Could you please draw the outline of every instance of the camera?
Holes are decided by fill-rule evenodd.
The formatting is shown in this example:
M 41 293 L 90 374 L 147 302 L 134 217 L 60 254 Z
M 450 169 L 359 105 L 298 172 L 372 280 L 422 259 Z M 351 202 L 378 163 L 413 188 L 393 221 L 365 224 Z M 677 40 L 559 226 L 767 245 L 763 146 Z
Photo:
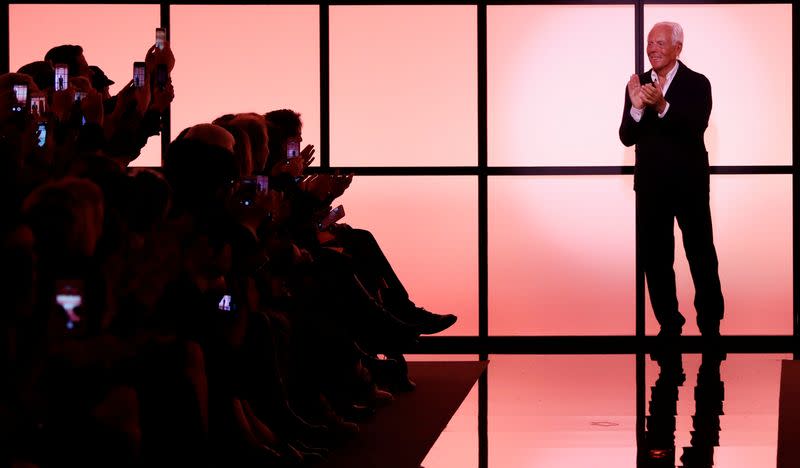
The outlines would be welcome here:
M 133 69 L 133 87 L 140 88 L 144 86 L 145 82 L 145 62 L 134 62 Z
M 47 137 L 47 127 L 46 122 L 38 122 L 37 126 L 36 135 L 36 143 L 37 147 L 42 148 L 45 146 Z
M 32 95 L 30 101 L 30 110 L 31 114 L 36 113 L 42 116 L 46 111 L 46 97 L 43 95 Z
M 57 64 L 54 66 L 55 72 L 55 91 L 63 91 L 67 89 L 69 84 L 69 80 L 68 67 L 66 64 Z
M 27 104 L 28 92 L 28 87 L 25 83 L 21 85 L 14 85 L 13 88 L 16 99 L 16 101 L 12 108 L 12 112 L 22 112 L 25 108 Z
M 81 318 L 76 311 L 83 303 L 83 286 L 81 281 L 71 280 L 61 280 L 56 282 L 56 290 L 55 301 L 61 307 L 65 314 L 67 330 L 73 330 L 79 325 Z
M 164 43 L 166 39 L 166 29 L 164 28 L 156 28 L 155 33 L 155 45 L 158 49 L 163 50 L 164 46 Z
M 221 299 L 218 304 L 218 310 L 228 312 L 237 310 L 237 306 L 233 300 L 231 295 L 223 295 Z
M 240 204 L 244 206 L 250 206 L 253 204 L 258 193 L 267 193 L 269 186 L 268 176 L 258 176 L 250 176 L 240 178 L 237 183 L 236 194 L 240 201 Z
M 343 206 L 339 205 L 331 210 L 328 214 L 318 225 L 319 230 L 326 230 L 332 224 L 341 219 L 345 216 L 345 212 Z
M 286 155 L 287 159 L 295 158 L 300 155 L 300 141 L 297 139 L 291 139 L 287 141 L 287 146 Z

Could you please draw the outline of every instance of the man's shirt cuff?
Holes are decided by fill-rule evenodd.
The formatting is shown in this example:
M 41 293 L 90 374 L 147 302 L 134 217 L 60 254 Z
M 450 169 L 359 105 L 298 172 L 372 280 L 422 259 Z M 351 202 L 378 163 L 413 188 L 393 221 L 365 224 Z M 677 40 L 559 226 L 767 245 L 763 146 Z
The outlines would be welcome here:
M 661 118 L 663 118 L 669 110 L 670 106 L 669 102 L 667 102 L 664 110 L 662 113 L 658 113 L 658 117 Z
M 643 109 L 638 109 L 633 106 L 631 106 L 630 110 L 630 114 L 633 119 L 637 122 L 640 122 L 643 115 L 644 111 Z

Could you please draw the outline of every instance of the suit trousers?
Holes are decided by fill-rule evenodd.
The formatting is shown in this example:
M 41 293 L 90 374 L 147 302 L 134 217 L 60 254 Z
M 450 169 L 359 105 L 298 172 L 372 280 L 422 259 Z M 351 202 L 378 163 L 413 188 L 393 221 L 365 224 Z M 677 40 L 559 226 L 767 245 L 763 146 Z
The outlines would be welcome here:
M 673 268 L 675 252 L 674 223 L 677 219 L 682 234 L 684 247 L 695 289 L 694 305 L 697 313 L 697 323 L 701 333 L 718 333 L 720 321 L 724 314 L 724 303 L 718 271 L 718 260 L 714 244 L 708 190 L 699 190 L 686 193 L 657 193 L 637 192 L 637 221 L 639 226 L 640 244 L 642 261 L 652 307 L 657 320 L 663 329 L 680 329 L 685 320 L 678 308 L 675 274 Z

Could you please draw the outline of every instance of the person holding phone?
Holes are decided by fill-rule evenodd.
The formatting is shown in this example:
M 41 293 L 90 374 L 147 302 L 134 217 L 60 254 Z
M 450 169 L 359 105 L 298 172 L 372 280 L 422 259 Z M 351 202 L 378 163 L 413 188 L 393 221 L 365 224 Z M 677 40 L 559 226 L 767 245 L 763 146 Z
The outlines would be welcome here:
M 39 93 L 38 89 L 30 76 L 20 73 L 7 73 L 0 76 L 0 138 L 3 142 L 3 161 L 7 164 L 13 166 L 13 170 L 9 167 L 3 171 L 5 175 L 11 175 L 22 167 L 24 159 L 34 148 L 36 127 L 36 123 L 27 109 L 23 111 L 15 110 L 20 108 L 19 91 L 21 87 L 27 89 L 28 94 Z M 7 187 L 13 187 L 13 184 Z
M 92 87 L 100 93 L 104 100 L 110 99 L 111 95 L 110 96 L 109 86 L 116 83 L 108 77 L 101 68 L 95 65 L 91 65 L 88 67 L 92 70 L 91 81 Z
M 79 45 L 60 45 L 50 49 L 46 54 L 44 60 L 48 62 L 54 67 L 59 64 L 63 64 L 67 66 L 68 77 L 74 77 L 81 76 L 89 78 L 92 74 L 84 54 L 83 48 Z
M 636 158 L 634 180 L 638 209 L 637 218 L 644 271 L 654 314 L 661 327 L 659 337 L 675 337 L 681 334 L 685 319 L 678 309 L 674 269 L 674 222 L 676 218 L 683 235 L 683 241 L 696 292 L 694 302 L 699 330 L 704 337 L 719 337 L 720 322 L 724 314 L 724 303 L 718 271 L 718 260 L 713 240 L 709 195 L 710 176 L 708 154 L 703 140 L 712 108 L 711 84 L 705 76 L 692 70 L 678 59 L 683 47 L 683 30 L 678 23 L 662 22 L 654 25 L 648 35 L 647 54 L 653 68 L 640 75 L 632 75 L 626 87 L 622 120 L 619 130 L 620 141 L 626 146 L 636 145 Z
M 368 292 L 400 320 L 412 325 L 423 334 L 436 334 L 452 326 L 458 320 L 454 314 L 437 314 L 418 306 L 409 298 L 409 294 L 392 267 L 372 233 L 365 229 L 355 229 L 343 224 L 333 224 L 327 227 L 335 238 L 335 244 L 343 248 L 345 254 L 351 257 L 356 275 Z M 266 170 L 273 174 L 280 169 L 282 156 L 287 155 L 282 159 L 291 163 L 302 158 L 310 163 L 313 153 L 313 147 L 307 147 L 296 157 L 292 158 L 297 147 L 292 145 L 294 141 L 302 141 L 302 125 L 299 114 L 289 109 L 282 109 L 267 113 L 265 117 L 269 134 L 270 155 Z M 325 208 L 334 200 L 343 194 L 352 182 L 353 174 L 337 174 L 315 174 L 297 182 L 296 177 L 284 184 L 293 194 L 292 211 L 298 206 L 329 210 Z M 278 183 L 289 180 L 278 178 Z

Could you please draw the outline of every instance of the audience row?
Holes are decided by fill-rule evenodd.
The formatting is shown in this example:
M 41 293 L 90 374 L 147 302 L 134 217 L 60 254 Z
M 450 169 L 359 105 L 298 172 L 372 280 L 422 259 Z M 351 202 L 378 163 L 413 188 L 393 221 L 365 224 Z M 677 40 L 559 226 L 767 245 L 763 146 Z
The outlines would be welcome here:
M 110 80 L 99 67 L 89 65 L 79 45 L 54 46 L 44 58 L 0 77 L 1 219 L 0 262 L 7 278 L 0 287 L 6 305 L 0 316 L 0 448 L 0 461 L 17 467 L 86 466 L 299 466 L 323 459 L 340 443 L 359 432 L 359 423 L 393 400 L 395 393 L 413 390 L 403 354 L 414 350 L 419 335 L 438 333 L 455 323 L 456 315 L 432 313 L 414 303 L 372 233 L 340 222 L 345 208 L 335 203 L 354 178 L 334 172 L 305 173 L 316 156 L 313 145 L 302 146 L 302 116 L 291 109 L 233 113 L 184 129 L 170 144 L 161 168 L 129 168 L 148 139 L 160 133 L 163 117 L 175 94 L 169 74 L 177 63 L 167 40 L 148 49 L 142 62 L 135 62 L 133 79 L 114 96 L 109 95 Z

